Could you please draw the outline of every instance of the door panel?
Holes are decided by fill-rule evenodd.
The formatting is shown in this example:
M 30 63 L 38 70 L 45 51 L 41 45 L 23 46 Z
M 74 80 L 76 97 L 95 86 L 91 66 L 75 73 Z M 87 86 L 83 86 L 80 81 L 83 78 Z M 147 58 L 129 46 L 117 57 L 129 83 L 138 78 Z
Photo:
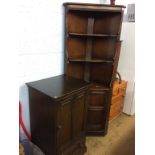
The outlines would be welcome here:
M 85 131 L 85 120 L 86 102 L 86 95 L 84 92 L 80 93 L 82 92 L 74 94 L 70 97 L 66 98 L 64 102 L 63 100 L 60 104 L 60 106 L 58 114 L 57 134 L 57 138 L 58 150 L 61 152 L 67 148 L 72 146 L 73 144 L 74 146 L 74 140 L 84 137 Z
M 85 98 L 84 94 L 80 94 L 82 95 L 79 95 L 75 98 L 73 108 L 73 137 L 76 138 L 77 138 L 78 134 L 79 136 L 84 133 L 84 126 L 85 110 Z
M 104 106 L 105 104 L 106 98 L 106 94 L 102 91 L 92 91 L 90 92 L 89 101 L 89 106 Z
M 92 90 L 90 91 L 88 107 L 88 111 L 87 128 L 87 132 L 96 132 L 96 133 L 102 130 L 103 132 L 104 130 L 106 120 L 108 107 L 110 104 L 109 99 L 110 95 L 109 91 L 104 91 L 100 89 L 95 89 L 97 90 Z
M 94 124 L 92 125 L 97 124 L 103 124 L 104 120 L 105 114 L 104 110 L 90 110 L 89 108 L 88 115 L 89 115 L 88 120 L 88 124 Z
M 57 126 L 58 137 L 57 138 L 58 147 L 61 146 L 63 147 L 63 145 L 67 145 L 66 143 L 67 141 L 67 143 L 71 141 L 71 136 L 72 138 L 71 133 L 72 133 L 71 126 L 72 128 L 71 120 L 72 122 L 71 118 L 72 120 L 71 114 L 72 116 L 71 112 L 72 106 L 71 102 L 72 104 L 72 100 L 67 100 L 69 101 L 62 102 L 60 105 L 58 116 L 58 122 L 59 122 Z

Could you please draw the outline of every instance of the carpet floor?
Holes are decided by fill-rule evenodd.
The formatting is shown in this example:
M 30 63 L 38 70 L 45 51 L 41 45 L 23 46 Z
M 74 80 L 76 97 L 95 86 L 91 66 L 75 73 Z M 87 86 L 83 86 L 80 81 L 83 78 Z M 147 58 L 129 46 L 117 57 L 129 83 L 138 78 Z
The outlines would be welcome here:
M 109 126 L 108 133 L 107 135 L 103 137 L 99 136 L 93 137 L 88 137 L 86 138 L 87 152 L 85 155 L 135 155 L 135 116 L 130 116 L 123 114 L 122 113 L 119 117 L 110 122 Z

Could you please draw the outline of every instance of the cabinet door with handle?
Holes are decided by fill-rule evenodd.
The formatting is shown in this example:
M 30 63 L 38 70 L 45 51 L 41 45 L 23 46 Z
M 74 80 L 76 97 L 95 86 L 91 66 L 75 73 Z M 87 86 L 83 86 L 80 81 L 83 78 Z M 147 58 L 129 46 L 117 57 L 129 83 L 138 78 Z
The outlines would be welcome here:
M 72 115 L 73 113 L 72 119 L 73 117 L 72 122 L 72 138 L 76 139 L 77 138 L 83 137 L 85 135 L 86 123 L 86 119 L 87 105 L 87 101 L 86 103 L 87 98 L 86 93 L 83 92 L 79 94 L 74 98 L 74 103 L 72 107 Z
M 79 138 L 79 139 L 84 137 L 85 133 L 86 115 L 86 97 L 85 93 L 80 93 L 73 95 L 73 96 L 61 101 L 58 112 L 58 116 L 57 133 L 57 146 L 59 151 L 61 152 L 67 148 L 68 146 L 71 150 L 71 146 L 75 145 L 74 144 L 74 141 Z
M 67 99 L 60 101 L 58 108 L 58 119 L 56 128 L 57 132 L 57 140 L 56 138 L 57 143 L 57 147 L 59 151 L 60 151 L 64 148 L 70 145 L 72 137 L 72 122 L 71 124 L 72 120 L 72 106 L 73 98 L 67 98 Z

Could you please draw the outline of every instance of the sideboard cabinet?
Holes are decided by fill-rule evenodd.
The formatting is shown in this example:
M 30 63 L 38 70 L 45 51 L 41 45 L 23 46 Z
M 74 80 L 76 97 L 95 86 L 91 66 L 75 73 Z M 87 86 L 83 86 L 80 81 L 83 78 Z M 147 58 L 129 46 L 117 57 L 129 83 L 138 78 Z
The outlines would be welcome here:
M 38 81 L 27 83 L 29 90 L 30 112 L 31 135 L 33 143 L 40 147 L 43 152 L 47 155 L 83 155 L 86 151 L 85 141 L 86 127 L 86 123 L 88 95 L 89 85 L 88 83 L 77 79 L 66 77 L 65 75 L 61 75 L 55 77 L 44 79 Z

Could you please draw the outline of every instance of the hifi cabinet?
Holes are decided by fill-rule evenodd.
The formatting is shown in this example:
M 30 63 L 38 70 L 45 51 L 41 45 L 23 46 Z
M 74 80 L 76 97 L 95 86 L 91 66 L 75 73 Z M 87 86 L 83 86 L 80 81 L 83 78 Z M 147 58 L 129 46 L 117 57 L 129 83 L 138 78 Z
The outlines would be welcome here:
M 88 114 L 87 125 L 87 133 L 91 135 L 95 135 L 97 134 L 102 135 L 106 134 L 107 130 L 109 114 L 113 82 L 117 68 L 119 57 L 121 44 L 120 37 L 121 28 L 123 16 L 123 12 L 125 7 L 120 5 L 105 5 L 101 4 L 79 3 L 64 3 L 65 11 L 65 49 L 66 57 L 65 74 L 68 76 L 80 79 L 82 79 L 91 83 L 89 98 Z
M 86 119 L 88 106 L 87 105 L 88 101 L 88 97 L 89 83 L 84 81 L 68 77 L 64 75 L 54 77 L 28 83 L 27 83 L 29 90 L 30 116 L 31 132 L 31 136 L 32 142 L 38 146 L 46 155 L 83 155 L 86 151 L 85 141 L 86 125 Z

